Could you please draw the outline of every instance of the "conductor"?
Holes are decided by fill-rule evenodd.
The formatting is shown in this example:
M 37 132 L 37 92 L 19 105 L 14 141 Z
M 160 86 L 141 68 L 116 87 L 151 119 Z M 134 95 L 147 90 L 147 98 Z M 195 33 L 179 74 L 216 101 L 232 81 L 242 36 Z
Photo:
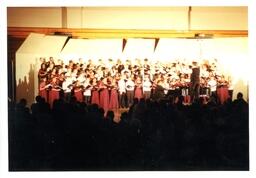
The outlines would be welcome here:
M 199 98 L 200 84 L 200 69 L 197 63 L 198 62 L 193 62 L 192 65 L 193 65 L 192 67 L 191 82 L 191 87 L 190 91 L 191 91 L 192 102 L 193 102 Z

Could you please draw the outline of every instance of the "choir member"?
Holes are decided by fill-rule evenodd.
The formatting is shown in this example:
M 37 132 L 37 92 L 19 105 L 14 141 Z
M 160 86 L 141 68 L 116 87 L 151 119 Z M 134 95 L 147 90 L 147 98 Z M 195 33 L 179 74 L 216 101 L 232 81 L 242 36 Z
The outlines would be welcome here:
M 49 97 L 48 101 L 49 99 L 49 103 L 52 109 L 53 106 L 53 103 L 54 101 L 59 99 L 60 97 L 60 93 L 61 87 L 59 85 L 58 81 L 56 77 L 54 77 L 51 82 L 50 84 L 51 88 L 49 92 Z
M 118 87 L 117 82 L 115 78 L 112 80 L 111 87 L 110 98 L 109 105 L 109 109 L 117 109 L 119 108 L 118 97 L 118 91 L 117 93 Z
M 74 84 L 73 90 L 74 92 L 74 96 L 76 97 L 77 101 L 82 102 L 84 101 L 83 96 L 83 86 L 80 82 L 80 81 L 77 80 Z
M 143 98 L 142 83 L 142 81 L 140 77 L 137 77 L 135 81 L 135 93 L 134 91 L 135 95 L 134 93 L 134 98 L 137 98 L 139 101 L 142 97 Z
M 229 96 L 232 100 L 233 96 L 233 92 L 234 86 L 231 76 L 229 76 L 228 79 L 227 83 L 228 81 L 228 88 Z
M 41 81 L 39 87 L 39 95 L 43 98 L 44 98 L 47 103 L 48 100 L 48 91 L 47 90 L 49 86 L 49 84 L 47 84 L 47 80 L 48 79 L 45 78 L 41 79 Z
M 59 75 L 58 74 L 57 68 L 53 68 L 53 70 L 51 70 L 50 74 L 50 78 L 58 78 Z
M 62 85 L 65 80 L 65 74 L 59 70 L 57 77 L 58 75 L 58 81 L 60 86 L 62 86 Z
M 41 81 L 42 79 L 47 77 L 47 68 L 45 63 L 42 63 L 41 66 L 40 70 L 39 68 L 38 76 L 38 80 Z
M 197 63 L 198 62 L 194 62 L 192 63 L 193 65 L 191 77 L 191 89 L 192 101 L 194 101 L 194 100 L 199 98 L 200 82 L 200 69 Z
M 176 79 L 171 77 L 169 83 L 169 89 L 168 94 L 169 92 L 168 96 L 169 95 L 172 97 L 176 97 L 175 88 L 176 90 Z
M 164 93 L 166 96 L 169 90 L 169 87 L 168 78 L 166 77 L 164 77 L 163 81 L 162 79 L 163 83 L 162 85 L 164 89 Z
M 86 78 L 84 74 L 84 72 L 78 72 L 77 79 L 80 83 L 81 84 L 83 84 L 85 82 Z
M 145 99 L 149 99 L 151 95 L 151 87 L 152 85 L 148 76 L 147 75 L 144 79 L 143 84 L 143 94 Z
M 218 100 L 220 104 L 224 104 L 225 101 L 229 98 L 228 89 L 228 83 L 225 79 L 224 75 L 223 75 L 219 77 L 217 83 L 217 92 Z
M 118 82 L 118 86 L 119 90 L 118 89 L 119 99 L 119 104 L 121 108 L 125 108 L 127 107 L 126 102 L 126 89 L 125 76 L 123 75 Z
M 180 83 L 181 91 L 181 95 L 183 98 L 183 103 L 186 104 L 188 103 L 187 99 L 188 91 L 186 84 L 187 85 L 185 78 L 185 76 L 183 75 L 181 75 Z
M 92 82 L 91 97 L 91 104 L 95 104 L 100 105 L 99 98 L 99 81 L 98 83 L 96 78 L 94 78 L 90 81 L 92 81 L 91 84 Z
M 105 112 L 107 112 L 109 108 L 108 109 L 109 105 L 109 98 L 108 83 L 107 78 L 103 78 L 102 81 L 101 81 L 99 86 L 100 90 L 100 95 L 99 100 L 100 98 L 99 102 L 101 103 L 99 103 L 101 108 L 103 108 Z
M 132 80 L 131 76 L 129 77 L 128 78 L 126 82 L 126 88 L 127 98 L 127 102 L 129 107 L 133 104 L 134 94 L 134 89 L 135 85 L 133 80 Z
M 204 104 L 205 104 L 207 103 L 209 98 L 208 89 L 208 82 L 206 78 L 201 78 L 200 87 L 200 97 Z
M 73 84 L 72 84 L 73 82 L 71 77 L 66 77 L 62 85 L 62 88 L 64 92 L 64 96 L 67 102 L 70 102 L 71 96 L 71 92 L 73 88 Z
M 185 74 L 184 76 L 184 80 L 185 84 L 184 83 L 185 93 L 185 103 L 190 104 L 191 100 L 189 93 L 189 89 L 190 81 L 189 74 Z
M 121 61 L 122 60 L 118 59 L 117 62 L 116 66 L 119 74 L 120 73 L 121 73 L 124 68 L 124 66 Z
M 217 95 L 216 94 L 217 86 L 217 82 L 214 76 L 211 76 L 208 82 L 208 85 L 210 89 L 210 96 L 212 96 L 216 97 Z
M 157 83 L 156 89 L 154 90 L 156 90 L 154 96 L 154 98 L 153 99 L 157 101 L 159 101 L 164 98 L 164 86 L 163 81 L 159 80 Z
M 92 82 L 88 76 L 84 82 L 84 93 L 85 103 L 88 104 L 90 103 L 91 99 L 91 91 L 93 87 L 92 86 Z

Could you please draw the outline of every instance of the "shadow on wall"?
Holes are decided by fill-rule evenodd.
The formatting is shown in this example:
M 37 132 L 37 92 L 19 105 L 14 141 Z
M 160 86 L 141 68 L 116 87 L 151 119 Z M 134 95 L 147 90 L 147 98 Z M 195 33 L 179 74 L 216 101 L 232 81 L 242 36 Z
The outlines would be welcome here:
M 30 64 L 30 71 L 29 69 L 28 77 L 26 76 L 25 75 L 23 79 L 19 78 L 17 83 L 17 78 L 16 81 L 16 102 L 18 102 L 21 98 L 25 98 L 27 101 L 28 105 L 30 105 L 34 102 L 35 94 L 34 74 L 35 66 L 32 64 Z

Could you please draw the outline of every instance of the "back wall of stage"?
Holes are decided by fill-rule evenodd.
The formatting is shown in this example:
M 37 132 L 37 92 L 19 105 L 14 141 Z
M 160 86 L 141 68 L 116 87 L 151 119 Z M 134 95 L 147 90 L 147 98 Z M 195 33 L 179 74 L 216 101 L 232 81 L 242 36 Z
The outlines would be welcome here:
M 123 59 L 128 57 L 132 58 L 142 53 L 144 54 L 138 57 L 147 57 L 153 60 L 158 59 L 165 60 L 181 58 L 195 59 L 210 58 L 217 58 L 226 67 L 228 72 L 232 71 L 238 82 L 247 83 L 246 67 L 240 68 L 247 63 L 247 55 L 248 17 L 248 7 L 194 7 L 182 6 L 180 7 L 8 7 L 7 12 L 8 24 L 8 67 L 11 75 L 15 74 L 16 77 L 10 77 L 9 84 L 9 97 L 17 101 L 20 97 L 20 90 L 16 88 L 19 83 L 23 86 L 29 87 L 24 85 L 32 75 L 31 68 L 35 73 L 38 67 L 35 61 L 41 55 L 63 57 L 68 60 L 69 56 L 74 56 L 75 50 L 67 52 L 67 48 L 70 41 L 66 44 L 64 41 L 59 51 L 50 53 L 45 51 L 52 49 L 57 49 L 54 43 L 40 46 L 43 48 L 32 45 L 36 50 L 30 49 L 30 52 L 17 52 L 21 45 L 31 32 L 38 33 L 44 35 L 53 35 L 58 32 L 70 35 L 74 38 L 89 39 L 115 39 L 123 44 L 112 43 L 112 48 L 105 48 L 106 52 L 101 49 L 101 56 L 91 53 L 91 57 L 100 58 L 114 58 L 119 57 Z M 194 38 L 197 33 L 208 34 L 214 36 L 214 39 L 206 39 L 202 41 L 193 42 L 193 39 L 179 39 L 180 41 L 184 40 L 184 45 L 179 45 L 174 41 L 178 38 Z M 32 101 L 37 92 L 37 82 L 32 82 L 34 83 L 32 95 L 30 100 Z M 247 86 L 245 90 L 242 84 L 237 85 L 238 90 L 247 91 Z M 148 41 L 145 48 L 138 47 L 144 44 L 145 37 Z M 27 92 L 21 92 L 23 96 L 27 96 L 28 89 L 23 90 Z M 33 73 L 33 80 L 37 79 L 37 74 Z M 139 39 L 137 42 L 133 42 L 133 38 Z M 89 49 L 87 44 L 87 51 L 96 51 Z M 17 56 L 23 56 L 21 61 Z M 164 39 L 170 40 L 165 44 Z M 79 55 L 85 56 L 83 52 Z M 64 54 L 65 51 L 70 54 Z M 111 54 L 112 56 L 103 54 Z M 230 65 L 231 60 L 233 65 Z M 17 95 L 15 99 L 15 92 Z
M 66 43 L 67 37 L 63 36 L 55 36 L 39 34 L 30 34 L 17 52 L 16 55 L 16 94 L 17 100 L 23 98 L 27 98 L 30 104 L 33 102 L 35 97 L 38 93 L 38 79 L 37 77 L 40 66 L 39 58 L 42 57 L 48 58 L 53 56 L 56 60 L 61 59 L 67 64 L 70 59 L 77 62 L 80 57 L 85 61 L 91 59 L 95 61 L 101 59 L 107 63 L 108 59 L 111 58 L 115 61 L 120 58 L 123 62 L 127 59 L 133 61 L 137 58 L 143 59 L 146 58 L 154 62 L 159 61 L 163 63 L 168 63 L 176 61 L 184 62 L 182 61 L 196 61 L 200 62 L 204 60 L 212 61 L 216 58 L 219 64 L 219 69 L 221 73 L 232 77 L 233 81 L 234 93 L 233 100 L 238 92 L 243 92 L 245 99 L 248 99 L 248 42 L 247 37 L 231 38 L 201 39 L 176 39 L 162 38 L 158 40 L 157 45 L 155 45 L 156 40 L 152 39 L 127 39 L 125 45 L 123 45 L 123 39 L 69 39 Z

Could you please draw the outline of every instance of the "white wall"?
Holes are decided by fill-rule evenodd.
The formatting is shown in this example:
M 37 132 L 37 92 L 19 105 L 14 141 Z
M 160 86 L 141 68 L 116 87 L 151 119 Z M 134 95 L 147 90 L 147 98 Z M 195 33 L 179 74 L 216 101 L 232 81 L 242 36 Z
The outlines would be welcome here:
M 67 7 L 66 15 L 63 15 L 62 7 L 43 7 L 45 8 L 35 7 L 31 8 L 25 7 L 8 7 L 8 27 L 52 27 L 61 28 L 63 20 L 67 22 L 67 28 L 85 28 L 118 29 L 155 29 L 164 30 L 168 29 L 173 30 L 188 30 L 189 25 L 188 20 L 188 6 L 184 7 L 110 7 Z M 190 26 L 192 30 L 247 30 L 248 20 L 247 14 L 248 10 L 247 7 L 192 7 L 191 16 L 191 24 Z
M 192 8 L 191 17 L 191 29 L 194 30 L 202 30 L 200 29 L 209 30 L 247 30 L 248 28 L 248 15 L 247 17 L 248 8 L 246 7 L 198 7 L 194 7 Z
M 82 28 L 83 26 L 83 18 L 82 20 L 83 8 L 81 7 L 68 7 L 67 10 L 67 28 Z
M 122 7 L 108 8 L 95 8 L 83 8 L 83 27 L 89 28 L 122 29 L 188 29 L 187 19 L 188 7 L 172 7 L 158 8 L 154 7 L 144 8 L 143 7 L 139 8 L 131 8 L 133 7 L 127 8 Z
M 7 8 L 7 18 L 8 18 L 7 22 L 7 26 L 10 27 L 46 27 L 61 28 L 62 26 L 62 21 L 61 8 L 59 7 L 49 7 L 45 8 L 35 7 L 11 7 Z

